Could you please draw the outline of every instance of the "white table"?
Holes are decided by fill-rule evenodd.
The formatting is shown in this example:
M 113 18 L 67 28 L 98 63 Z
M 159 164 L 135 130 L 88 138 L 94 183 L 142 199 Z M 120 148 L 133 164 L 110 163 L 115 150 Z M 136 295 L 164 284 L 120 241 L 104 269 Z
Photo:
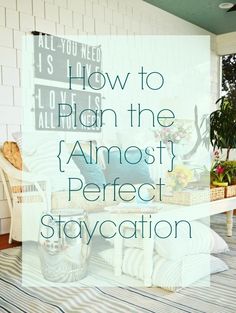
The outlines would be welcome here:
M 159 221 L 163 219 L 170 221 L 179 220 L 183 219 L 189 221 L 197 220 L 221 213 L 226 212 L 227 236 L 232 236 L 233 222 L 233 211 L 236 207 L 236 197 L 234 197 L 191 206 L 181 206 L 158 203 L 156 205 L 157 209 L 156 212 L 151 212 L 147 209 L 146 211 L 140 211 L 138 203 L 136 206 L 136 210 L 132 209 L 130 210 L 128 206 L 124 205 L 123 207 L 120 205 L 106 208 L 110 213 L 116 221 L 133 220 L 137 220 L 141 215 L 148 216 L 152 215 L 152 222 Z M 144 261 L 144 284 L 147 288 L 152 285 L 153 259 L 154 243 L 153 236 L 151 239 L 145 236 L 143 239 Z M 115 275 L 119 277 L 122 273 L 123 251 L 123 238 L 120 236 L 114 236 L 114 258 L 115 262 L 114 267 Z

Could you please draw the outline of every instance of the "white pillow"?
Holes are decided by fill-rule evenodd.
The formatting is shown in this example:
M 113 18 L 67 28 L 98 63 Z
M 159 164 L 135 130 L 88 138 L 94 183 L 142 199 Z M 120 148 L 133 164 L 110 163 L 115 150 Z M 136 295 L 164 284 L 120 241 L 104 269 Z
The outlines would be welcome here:
M 226 243 L 224 239 L 213 230 L 211 229 L 212 236 L 214 244 L 213 248 L 211 252 L 211 253 L 216 254 L 220 253 L 229 252 L 230 250 L 227 243 Z
M 196 282 L 211 274 L 228 270 L 228 266 L 221 260 L 213 256 L 206 254 L 199 254 L 186 256 L 181 259 L 176 261 L 170 260 L 160 257 L 156 254 L 154 257 L 154 268 L 152 278 L 152 282 L 153 286 L 157 286 L 171 291 L 175 291 L 191 285 Z M 144 276 L 143 271 L 143 250 L 132 248 L 127 248 L 124 253 L 122 268 L 123 273 L 142 280 Z M 114 261 L 113 257 L 114 249 L 108 249 L 99 253 L 103 260 L 110 265 L 114 266 Z
M 213 230 L 209 227 L 197 221 L 190 222 L 191 228 L 191 237 L 190 239 L 189 226 L 184 226 L 182 227 L 179 223 L 177 238 L 170 237 L 165 239 L 161 239 L 157 238 L 155 242 L 155 251 L 161 256 L 173 260 L 180 259 L 184 256 L 202 253 L 211 254 L 211 253 L 215 254 L 229 251 L 227 243 Z
M 216 232 L 209 227 L 197 221 L 190 222 L 191 228 L 191 234 L 192 238 L 189 238 L 189 229 L 183 225 L 183 227 L 179 226 L 178 231 L 178 237 L 173 239 L 173 236 L 169 238 L 163 239 L 156 237 L 155 242 L 155 250 L 159 255 L 168 259 L 181 259 L 183 256 L 201 253 L 212 254 L 210 253 L 216 254 L 225 252 L 229 251 L 228 246 L 224 239 L 219 236 Z M 143 240 L 140 234 L 137 238 L 123 239 L 124 245 L 126 247 L 143 249 Z M 127 229 L 125 231 L 125 236 L 129 237 L 128 236 L 133 234 L 133 230 Z M 112 239 L 108 240 L 113 243 Z M 165 232 L 163 229 L 163 233 Z
M 68 190 L 68 177 L 74 177 L 79 178 L 84 182 L 84 178 L 75 164 L 71 158 L 69 164 L 66 164 L 69 158 L 69 154 L 65 143 L 62 144 L 62 150 L 60 156 L 62 168 L 65 172 L 61 172 L 60 169 L 59 158 L 57 157 L 59 153 L 59 145 L 60 139 L 57 134 L 37 133 L 32 134 L 28 133 L 22 138 L 18 133 L 13 135 L 18 144 L 21 150 L 24 164 L 30 172 L 36 175 L 44 176 L 46 178 L 51 182 L 52 191 L 57 191 Z

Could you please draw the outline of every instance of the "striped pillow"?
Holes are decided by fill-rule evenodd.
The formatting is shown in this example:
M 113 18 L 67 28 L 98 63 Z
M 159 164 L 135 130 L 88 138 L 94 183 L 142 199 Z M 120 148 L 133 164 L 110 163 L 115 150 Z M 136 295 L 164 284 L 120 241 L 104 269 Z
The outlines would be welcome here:
M 152 278 L 153 286 L 157 286 L 172 291 L 176 291 L 180 289 L 191 285 L 206 277 L 210 274 L 221 272 L 228 269 L 227 265 L 220 259 L 206 254 L 199 254 L 186 256 L 179 260 L 174 261 L 160 257 L 156 254 L 154 257 L 154 268 Z M 144 262 L 143 250 L 132 248 L 125 249 L 122 267 L 122 271 L 126 274 L 138 279 L 143 280 L 144 278 L 144 270 L 143 266 Z M 108 249 L 99 253 L 103 260 L 110 265 L 114 266 L 113 249 Z

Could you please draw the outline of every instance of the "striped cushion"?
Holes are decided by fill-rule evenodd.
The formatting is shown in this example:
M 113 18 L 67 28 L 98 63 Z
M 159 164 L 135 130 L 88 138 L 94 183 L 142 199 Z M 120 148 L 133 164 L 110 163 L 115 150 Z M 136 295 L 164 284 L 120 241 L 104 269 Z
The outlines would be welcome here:
M 198 254 L 186 256 L 179 260 L 174 261 L 160 257 L 156 254 L 154 257 L 154 268 L 152 278 L 153 286 L 157 286 L 171 291 L 175 291 L 188 286 L 211 274 L 224 271 L 228 269 L 227 265 L 221 259 L 205 254 Z M 141 280 L 144 280 L 144 270 L 143 266 L 144 262 L 142 250 L 134 248 L 126 248 L 123 259 L 122 270 L 124 273 Z M 100 255 L 107 264 L 114 266 L 113 249 L 108 249 L 100 253 Z

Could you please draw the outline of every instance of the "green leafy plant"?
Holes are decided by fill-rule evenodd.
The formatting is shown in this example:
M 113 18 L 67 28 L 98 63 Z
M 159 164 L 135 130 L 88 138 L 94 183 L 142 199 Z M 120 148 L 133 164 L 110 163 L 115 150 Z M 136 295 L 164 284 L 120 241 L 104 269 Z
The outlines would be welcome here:
M 213 185 L 215 181 L 215 184 L 220 183 L 224 183 L 231 184 L 232 180 L 232 178 L 236 169 L 235 165 L 233 166 L 230 161 L 222 161 L 216 160 L 213 164 L 211 170 L 211 176 L 213 183 Z
M 220 98 L 216 102 L 219 106 L 218 110 L 214 111 L 210 116 L 204 116 L 202 122 L 201 126 L 205 126 L 205 130 L 202 136 L 202 143 L 209 149 L 209 142 L 211 143 L 214 149 L 227 149 L 226 160 L 230 159 L 229 158 L 230 152 L 232 148 L 236 148 L 236 135 L 235 131 L 236 127 L 236 54 L 230 54 L 222 57 L 222 91 L 224 96 Z
M 219 103 L 219 109 L 211 113 L 210 118 L 210 141 L 214 149 L 227 149 L 226 160 L 229 160 L 230 150 L 236 146 L 236 108 L 230 99 L 226 97 L 222 97 L 215 103 Z
M 236 54 L 230 54 L 222 57 L 222 90 L 232 102 L 235 107 L 236 105 Z
M 231 177 L 231 184 L 236 184 L 236 161 L 224 161 L 223 164 L 225 168 L 229 171 L 230 171 Z

